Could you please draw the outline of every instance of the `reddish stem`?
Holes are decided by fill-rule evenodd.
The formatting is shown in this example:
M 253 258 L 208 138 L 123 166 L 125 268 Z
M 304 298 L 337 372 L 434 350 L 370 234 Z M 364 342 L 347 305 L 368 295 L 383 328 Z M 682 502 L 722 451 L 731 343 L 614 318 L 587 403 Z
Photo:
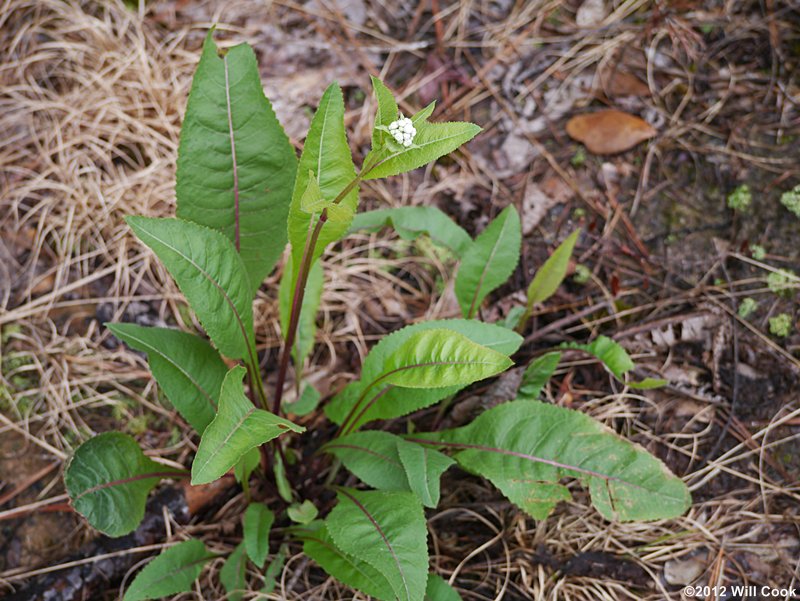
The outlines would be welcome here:
M 321 231 L 328 218 L 327 210 L 323 210 L 317 222 L 311 235 L 307 238 L 295 286 L 286 338 L 281 354 L 276 383 L 275 395 L 273 401 L 273 413 L 280 414 L 281 403 L 286 376 L 288 369 L 289 360 L 296 337 L 305 289 L 315 250 Z M 358 175 L 346 185 L 334 200 L 332 204 L 339 204 L 358 184 L 363 176 Z
M 322 228 L 327 220 L 327 210 L 323 210 L 311 235 L 307 239 L 295 286 L 287 333 L 280 359 L 272 410 L 276 415 L 280 413 L 281 402 L 291 351 L 295 342 L 306 284 L 312 261 L 314 249 L 318 240 Z

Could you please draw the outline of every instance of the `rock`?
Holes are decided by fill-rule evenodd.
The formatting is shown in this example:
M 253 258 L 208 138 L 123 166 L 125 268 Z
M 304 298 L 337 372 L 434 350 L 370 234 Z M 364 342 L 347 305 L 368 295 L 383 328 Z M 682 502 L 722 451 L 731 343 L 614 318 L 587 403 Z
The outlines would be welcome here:
M 584 0 L 576 14 L 576 24 L 580 27 L 591 27 L 599 25 L 605 18 L 607 14 L 607 10 L 605 6 L 604 0 Z
M 703 573 L 705 569 L 706 559 L 706 555 L 702 554 L 686 559 L 674 560 L 666 561 L 664 568 L 664 577 L 667 583 L 673 585 L 688 585 L 698 579 Z

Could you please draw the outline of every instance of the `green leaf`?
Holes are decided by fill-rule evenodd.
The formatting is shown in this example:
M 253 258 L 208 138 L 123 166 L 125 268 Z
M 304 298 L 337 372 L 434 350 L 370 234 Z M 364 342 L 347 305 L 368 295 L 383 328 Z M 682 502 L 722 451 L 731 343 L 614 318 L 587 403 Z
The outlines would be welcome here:
M 401 147 L 386 136 L 380 146 L 373 149 L 364 160 L 364 165 L 375 165 L 364 174 L 365 180 L 387 177 L 416 169 L 452 152 L 471 139 L 481 131 L 480 127 L 472 123 L 464 122 L 430 123 L 427 119 L 433 111 L 433 104 L 411 117 L 414 126 L 417 131 L 411 147 Z
M 431 573 L 428 577 L 428 581 L 425 596 L 425 601 L 461 601 L 462 599 L 458 592 L 445 581 L 441 576 Z
M 301 433 L 306 429 L 262 409 L 255 408 L 245 395 L 243 387 L 244 367 L 238 366 L 231 369 L 226 376 L 221 388 L 219 412 L 203 434 L 192 467 L 192 485 L 209 483 L 222 476 L 232 467 L 250 450 L 289 431 Z
M 242 601 L 243 593 L 247 591 L 246 573 L 247 563 L 247 556 L 244 543 L 240 543 L 228 557 L 220 570 L 219 578 L 227 593 L 226 600 L 231 601 Z
M 400 237 L 405 240 L 414 240 L 423 235 L 429 236 L 433 242 L 450 250 L 460 258 L 473 243 L 468 233 L 438 208 L 430 206 L 414 206 L 368 211 L 356 215 L 350 227 L 349 233 L 361 230 L 376 231 L 385 226 L 393 227 Z
M 156 599 L 184 592 L 190 591 L 194 582 L 199 576 L 205 564 L 215 557 L 208 551 L 201 540 L 192 539 L 180 543 L 165 550 L 151 561 L 138 573 L 125 593 L 123 601 L 142 601 L 150 599 Z
M 530 310 L 536 303 L 542 303 L 553 295 L 566 277 L 569 261 L 581 230 L 576 230 L 561 243 L 536 273 L 527 290 L 527 303 Z
M 435 109 L 436 101 L 433 101 L 425 107 L 416 113 L 411 117 L 412 121 L 418 129 L 418 124 L 425 122 L 433 113 Z
M 377 110 L 372 135 L 372 147 L 375 149 L 382 145 L 385 138 L 388 134 L 377 127 L 381 126 L 388 127 L 392 122 L 398 118 L 398 107 L 393 95 L 390 90 L 386 87 L 382 81 L 371 75 L 371 79 L 377 102 Z
M 657 388 L 666 384 L 666 380 L 650 378 L 638 382 L 625 382 L 625 375 L 635 367 L 634 362 L 623 347 L 608 337 L 601 335 L 588 344 L 568 343 L 561 344 L 560 348 L 580 350 L 595 356 L 616 378 L 632 388 L 641 389 L 648 389 Z
M 603 363 L 608 370 L 618 379 L 624 380 L 624 375 L 635 367 L 635 364 L 623 347 L 608 337 L 601 335 L 591 342 L 587 344 L 573 343 L 563 343 L 560 348 L 581 350 L 594 356 Z
M 549 352 L 539 357 L 530 363 L 524 372 L 517 396 L 517 400 L 537 400 L 542 390 L 549 380 L 557 367 L 561 359 L 561 352 Z
M 484 413 L 467 426 L 433 435 L 457 452 L 455 458 L 463 468 L 487 478 L 513 502 L 536 519 L 544 519 L 559 500 L 569 499 L 569 491 L 559 481 L 566 477 L 576 478 L 589 487 L 593 504 L 606 519 L 623 521 L 665 519 L 681 515 L 691 503 L 689 491 L 681 480 L 668 471 L 665 465 L 639 446 L 624 439 L 602 424 L 579 412 L 537 401 L 513 401 L 498 406 Z
M 334 203 L 332 199 L 325 199 L 317 181 L 313 171 L 309 169 L 307 186 L 300 199 L 300 207 L 302 211 L 309 214 L 320 213 L 324 210 L 327 210 L 327 221 L 332 224 L 346 223 L 349 225 L 353 217 L 352 211 L 348 207 L 341 204 Z
M 457 386 L 465 386 L 479 380 L 490 377 L 508 369 L 514 363 L 507 356 L 494 350 L 472 342 L 468 337 L 448 329 L 441 328 L 418 332 L 409 338 L 397 351 L 387 358 L 384 375 L 377 379 L 385 384 L 408 388 L 431 388 Z
M 324 445 L 323 450 L 336 456 L 344 466 L 366 484 L 377 489 L 389 491 L 410 491 L 408 480 L 397 449 L 397 443 L 401 438 L 388 432 L 369 430 L 350 434 L 345 436 L 339 437 Z
M 410 491 L 415 493 L 427 507 L 436 507 L 439 499 L 439 481 L 442 473 L 454 463 L 452 459 L 437 451 L 405 440 L 393 434 L 375 430 L 359 432 L 337 438 L 324 446 L 323 450 L 333 454 L 341 461 L 343 465 L 366 484 L 377 489 L 388 491 Z
M 280 454 L 276 454 L 274 461 L 274 475 L 279 496 L 288 503 L 292 503 L 293 499 L 293 490 L 286 473 L 286 469 Z
M 241 484 L 248 482 L 253 471 L 259 466 L 261 458 L 261 454 L 258 448 L 254 447 L 244 454 L 234 467 L 234 476 L 237 482 Z
M 340 489 L 338 495 L 339 502 L 331 512 L 325 522 L 329 533 L 335 545 L 345 553 L 369 564 L 381 573 L 390 585 L 395 597 L 401 601 L 422 601 L 425 593 L 428 573 L 427 531 L 425 518 L 421 504 L 414 494 L 402 492 L 360 491 L 349 489 Z
M 309 499 L 300 504 L 293 504 L 287 508 L 287 516 L 293 521 L 300 524 L 308 524 L 315 520 L 318 514 L 318 509 Z
M 127 323 L 105 324 L 113 334 L 132 348 L 146 353 L 152 374 L 172 404 L 199 435 L 213 419 L 218 405 L 219 393 L 227 368 L 217 352 L 208 342 L 194 335 L 175 329 L 139 326 Z
M 283 407 L 286 412 L 292 414 L 302 417 L 309 414 L 314 411 L 317 407 L 321 398 L 320 392 L 313 385 L 306 384 L 302 391 L 300 398 L 293 402 L 289 402 L 283 403 Z
M 519 326 L 523 318 L 526 318 L 526 311 L 524 307 L 520 306 L 512 306 L 509 310 L 505 318 L 498 320 L 497 324 L 512 330 L 516 330 Z
M 274 265 L 286 245 L 286 224 L 297 164 L 295 152 L 263 91 L 255 55 L 252 49 L 244 44 L 228 49 L 221 57 L 210 32 L 205 41 L 201 58 L 194 77 L 181 133 L 176 176 L 177 216 L 222 232 L 239 250 L 246 268 L 250 290 L 255 290 Z
M 519 260 L 521 243 L 521 225 L 518 213 L 513 205 L 509 205 L 497 216 L 475 240 L 471 247 L 464 253 L 455 279 L 455 293 L 462 310 L 462 314 L 469 319 L 473 317 L 488 294 L 500 286 L 513 274 Z
M 143 518 L 147 496 L 162 478 L 184 476 L 184 472 L 160 464 L 146 457 L 132 437 L 118 432 L 109 432 L 95 436 L 84 443 L 77 449 L 67 465 L 64 478 L 67 491 L 75 510 L 86 518 L 93 527 L 112 537 L 118 537 L 129 533 L 137 527 Z
M 440 477 L 449 467 L 455 463 L 451 458 L 437 451 L 412 442 L 402 441 L 397 444 L 400 459 L 405 470 L 410 488 L 426 507 L 434 508 L 438 505 L 440 497 Z
M 251 293 L 244 264 L 230 241 L 221 234 L 205 227 L 191 222 L 168 218 L 162 219 L 131 216 L 125 219 L 141 241 L 153 250 L 173 277 L 212 340 L 221 353 L 233 359 L 241 359 L 249 356 L 254 346 Z
M 292 355 L 296 368 L 301 372 L 304 361 L 313 348 L 315 342 L 317 313 L 323 290 L 324 278 L 322 265 L 318 261 L 310 269 L 304 293 Z M 291 283 L 292 271 L 292 259 L 290 255 L 284 270 L 279 289 L 279 314 L 281 329 L 285 337 L 288 332 L 293 294 L 293 287 Z
M 669 382 L 665 379 L 647 377 L 642 380 L 638 382 L 628 381 L 624 383 L 631 388 L 639 390 L 646 390 L 660 388 L 664 386 Z
M 362 367 L 360 380 L 350 383 L 325 406 L 325 414 L 337 424 L 343 424 L 348 415 L 352 413 L 354 418 L 350 427 L 354 429 L 372 420 L 399 417 L 431 405 L 457 392 L 462 387 L 454 386 L 428 390 L 416 389 L 405 389 L 388 385 L 380 386 L 378 380 L 387 370 L 388 358 L 407 342 L 409 338 L 419 332 L 432 329 L 445 328 L 467 336 L 472 342 L 495 350 L 505 355 L 512 355 L 522 343 L 521 336 L 502 327 L 473 320 L 454 319 L 424 322 L 405 327 L 383 338 L 368 354 Z
M 250 503 L 245 512 L 243 519 L 243 533 L 244 543 L 247 553 L 250 558 L 259 568 L 263 567 L 267 556 L 269 552 L 269 533 L 275 518 L 274 513 L 262 503 Z
M 333 541 L 324 522 L 318 521 L 295 531 L 296 536 L 304 542 L 303 549 L 305 554 L 316 562 L 327 573 L 348 586 L 363 592 L 382 601 L 395 601 L 396 597 L 390 584 L 381 572 L 365 561 L 343 552 Z
M 273 560 L 271 561 L 264 574 L 264 585 L 260 592 L 263 594 L 268 595 L 273 592 L 276 586 L 278 577 L 283 570 L 287 556 L 287 545 L 281 545 L 278 552 Z
M 313 171 L 309 169 L 306 188 L 300 199 L 300 206 L 301 210 L 307 213 L 319 213 L 329 205 L 331 201 L 326 201 L 320 188 Z
M 288 219 L 288 235 L 291 246 L 292 263 L 291 290 L 293 291 L 307 239 L 319 215 L 311 215 L 301 209 L 301 199 L 308 186 L 309 172 L 316 177 L 320 195 L 328 201 L 334 201 L 354 179 L 356 174 L 346 136 L 344 124 L 344 102 L 340 87 L 334 83 L 324 93 L 310 127 L 299 163 Z M 354 186 L 339 203 L 342 208 L 347 210 L 349 217 L 324 223 L 312 255 L 312 261 L 316 261 L 328 245 L 338 240 L 346 233 L 358 202 L 358 187 Z

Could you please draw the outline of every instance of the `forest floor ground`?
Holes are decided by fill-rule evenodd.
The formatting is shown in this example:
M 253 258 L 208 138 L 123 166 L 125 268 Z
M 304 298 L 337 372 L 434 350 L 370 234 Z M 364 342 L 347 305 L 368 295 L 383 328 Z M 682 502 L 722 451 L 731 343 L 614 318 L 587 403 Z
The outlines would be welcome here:
M 609 523 L 591 508 L 584 490 L 542 522 L 525 517 L 485 482 L 453 471 L 446 478 L 442 506 L 428 515 L 434 568 L 468 599 L 679 600 L 683 584 L 796 586 L 800 579 L 800 310 L 796 278 L 778 290 L 770 274 L 785 268 L 800 273 L 800 219 L 779 202 L 782 194 L 800 183 L 800 7 L 793 0 L 673 2 L 639 0 L 411 1 L 330 0 L 202 2 L 159 0 L 132 9 L 120 3 L 7 0 L 0 13 L 0 596 L 58 570 L 96 535 L 67 506 L 60 474 L 73 448 L 94 433 L 121 427 L 162 457 L 183 463 L 196 447 L 185 424 L 161 404 L 143 358 L 117 343 L 101 324 L 117 320 L 195 327 L 174 284 L 123 224 L 125 214 L 172 215 L 174 172 L 181 117 L 204 35 L 213 23 L 221 45 L 248 41 L 256 49 L 267 93 L 293 142 L 299 145 L 326 83 L 337 80 L 345 90 L 350 143 L 357 158 L 366 152 L 374 108 L 368 75 L 378 75 L 401 96 L 406 114 L 437 98 L 436 120 L 471 119 L 485 130 L 462 151 L 432 167 L 363 187 L 363 208 L 434 204 L 474 235 L 507 204 L 516 204 L 524 224 L 523 258 L 515 274 L 485 305 L 483 318 L 492 322 L 519 303 L 536 268 L 576 226 L 584 230 L 574 261 L 582 267 L 536 314 L 518 364 L 560 342 L 610 335 L 630 350 L 642 375 L 661 375 L 670 385 L 644 393 L 618 387 L 597 364 L 576 358 L 563 364 L 545 392 L 548 401 L 586 412 L 646 447 L 686 481 L 695 501 L 685 517 L 654 523 Z M 411 244 L 385 233 L 352 236 L 323 258 L 328 273 L 312 374 L 327 396 L 352 377 L 372 342 L 407 322 L 459 315 L 450 283 L 453 263 L 424 243 Z M 569 118 L 609 107 L 640 117 L 656 128 L 656 136 L 619 154 L 595 155 L 566 133 Z M 272 598 L 350 598 L 294 549 Z M 263 285 L 256 302 L 257 340 L 265 366 L 274 365 L 279 345 L 276 275 Z M 241 494 L 216 507 L 213 519 L 179 526 L 189 533 L 236 543 Z M 727 197 L 743 184 L 752 192 L 748 210 L 732 210 Z M 205 599 L 220 595 L 215 562 L 201 579 Z M 492 384 L 472 388 L 469 407 L 493 402 Z M 770 333 L 770 317 L 790 315 L 791 331 L 783 338 Z M 126 551 L 138 563 L 178 526 L 169 524 L 153 546 Z M 739 314 L 745 297 L 757 301 L 753 313 Z M 101 597 L 116 599 L 115 583 Z

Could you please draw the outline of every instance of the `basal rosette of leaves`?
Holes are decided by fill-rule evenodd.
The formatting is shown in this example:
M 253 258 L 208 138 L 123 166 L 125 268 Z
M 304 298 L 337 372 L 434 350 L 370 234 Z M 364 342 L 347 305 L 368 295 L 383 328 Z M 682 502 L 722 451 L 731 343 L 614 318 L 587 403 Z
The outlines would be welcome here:
M 240 599 L 254 585 L 247 574 L 263 570 L 268 594 L 290 550 L 300 549 L 334 578 L 377 599 L 410 601 L 459 599 L 458 592 L 429 570 L 426 512 L 439 505 L 442 473 L 458 468 L 484 477 L 523 512 L 545 520 L 558 502 L 571 498 L 563 479 L 575 479 L 590 491 L 592 504 L 609 520 L 655 520 L 681 515 L 692 501 L 684 484 L 653 456 L 586 415 L 537 400 L 559 363 L 563 348 L 543 354 L 526 367 L 517 395 L 461 428 L 405 435 L 380 430 L 381 421 L 401 418 L 413 421 L 417 411 L 451 400 L 470 384 L 496 376 L 514 365 L 532 311 L 556 292 L 564 279 L 580 232 L 571 233 L 537 272 L 528 289 L 528 301 L 501 324 L 481 321 L 481 307 L 517 268 L 522 239 L 519 215 L 510 204 L 474 239 L 438 208 L 404 207 L 358 213 L 360 183 L 412 171 L 455 151 L 481 131 L 474 123 L 431 121 L 434 105 L 403 118 L 393 94 L 379 79 L 371 79 L 377 106 L 371 149 L 358 167 L 348 144 L 343 92 L 335 82 L 324 92 L 298 159 L 263 91 L 254 54 L 246 44 L 220 51 L 210 32 L 206 39 L 193 82 L 181 134 L 177 173 L 177 217 L 128 217 L 133 234 L 159 258 L 182 292 L 205 333 L 119 323 L 106 326 L 131 347 L 146 354 L 154 378 L 178 413 L 195 430 L 197 446 L 191 464 L 180 470 L 149 456 L 132 437 L 119 433 L 101 433 L 75 449 L 64 478 L 73 506 L 95 528 L 111 536 L 125 535 L 138 527 L 149 492 L 163 479 L 189 478 L 192 485 L 203 485 L 233 473 L 249 504 L 241 519 L 241 543 L 227 555 L 218 576 L 230 599 Z M 426 236 L 459 262 L 453 284 L 463 318 L 416 323 L 387 335 L 368 352 L 359 378 L 326 399 L 303 376 L 315 343 L 316 315 L 326 285 L 321 253 L 355 230 L 377 231 L 390 226 L 407 241 Z M 152 599 L 189 590 L 206 564 L 217 557 L 198 539 L 168 547 L 133 578 L 124 599 Z M 289 245 L 278 294 L 283 347 L 277 362 L 264 372 L 255 347 L 252 301 L 263 280 Z M 602 336 L 586 344 L 567 347 L 596 356 L 622 383 L 642 389 L 662 384 L 658 380 L 628 381 L 633 362 L 620 345 Z M 308 461 L 297 461 L 320 402 L 325 416 L 339 428 Z M 335 492 L 334 506 L 317 506 L 303 481 Z M 354 474 L 359 484 L 344 488 L 341 468 Z M 293 403 L 284 403 L 284 392 L 291 387 L 303 392 Z M 262 498 L 250 491 L 278 490 L 280 500 Z M 268 487 L 249 487 L 252 479 L 266 480 Z

